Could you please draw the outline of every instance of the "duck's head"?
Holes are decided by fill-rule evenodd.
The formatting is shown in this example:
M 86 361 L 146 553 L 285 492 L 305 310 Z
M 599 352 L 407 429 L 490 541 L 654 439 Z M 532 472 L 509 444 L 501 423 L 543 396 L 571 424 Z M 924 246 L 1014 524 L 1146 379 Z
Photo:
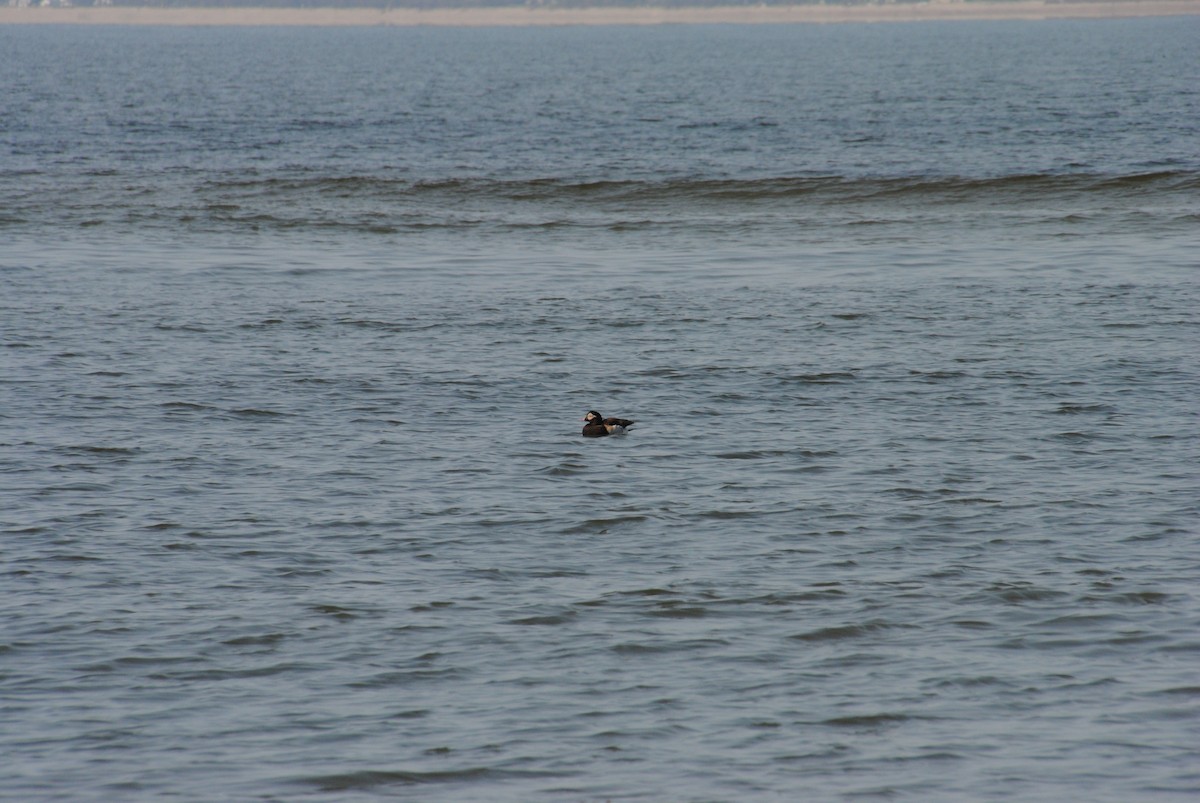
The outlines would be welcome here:
M 588 422 L 602 422 L 603 420 L 602 416 L 597 412 L 593 410 L 588 412 L 582 419 L 583 421 Z

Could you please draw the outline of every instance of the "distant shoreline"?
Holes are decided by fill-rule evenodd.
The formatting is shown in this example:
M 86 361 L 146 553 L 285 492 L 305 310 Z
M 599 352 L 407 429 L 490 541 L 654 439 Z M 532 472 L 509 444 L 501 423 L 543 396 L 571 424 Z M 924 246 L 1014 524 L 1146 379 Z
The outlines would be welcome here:
M 926 20 L 1022 20 L 1200 15 L 1200 0 L 1114 0 L 1110 2 L 1044 2 L 1040 0 L 1012 0 L 997 2 L 963 2 L 956 0 L 931 0 L 927 2 L 891 4 L 679 7 L 605 7 L 562 9 L 509 7 L 427 9 L 241 8 L 68 7 L 0 7 L 0 25 L 31 24 L 143 25 L 174 26 L 300 26 L 489 27 L 602 25 L 906 22 Z

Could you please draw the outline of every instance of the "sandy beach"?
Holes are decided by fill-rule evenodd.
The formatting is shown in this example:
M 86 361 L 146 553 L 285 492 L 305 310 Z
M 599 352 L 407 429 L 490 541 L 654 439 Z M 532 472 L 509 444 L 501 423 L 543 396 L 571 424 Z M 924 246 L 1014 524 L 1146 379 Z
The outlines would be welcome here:
M 203 26 L 479 26 L 655 25 L 659 24 L 740 24 L 894 22 L 929 20 L 990 20 L 1140 17 L 1200 14 L 1200 0 L 1134 0 L 1107 2 L 1042 2 L 1038 0 L 1012 0 L 1008 2 L 958 2 L 937 0 L 913 4 L 738 6 L 694 8 L 618 8 L 538 9 L 524 7 L 431 9 L 170 8 L 130 7 L 0 7 L 0 24 L 69 24 Z

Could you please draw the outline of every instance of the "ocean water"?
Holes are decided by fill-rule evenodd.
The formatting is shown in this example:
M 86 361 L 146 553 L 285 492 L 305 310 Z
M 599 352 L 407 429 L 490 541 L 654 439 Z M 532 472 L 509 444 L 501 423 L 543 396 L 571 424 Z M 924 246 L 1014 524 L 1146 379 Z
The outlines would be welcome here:
M 1193 800 L 1200 794 L 1200 371 L 1200 17 L 1147 20 L 814 26 L 415 30 L 0 27 L 0 800 L 358 801 Z M 627 436 L 584 441 L 579 420 L 589 408 L 638 421 Z

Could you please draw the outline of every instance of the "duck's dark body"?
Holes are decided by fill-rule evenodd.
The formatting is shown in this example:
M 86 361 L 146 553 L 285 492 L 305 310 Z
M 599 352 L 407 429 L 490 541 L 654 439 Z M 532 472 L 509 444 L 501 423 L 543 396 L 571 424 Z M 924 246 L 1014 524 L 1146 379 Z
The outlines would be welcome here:
M 602 437 L 622 433 L 634 424 L 634 421 L 612 417 L 604 419 L 597 411 L 589 411 L 583 419 L 585 425 L 582 430 L 583 437 Z

